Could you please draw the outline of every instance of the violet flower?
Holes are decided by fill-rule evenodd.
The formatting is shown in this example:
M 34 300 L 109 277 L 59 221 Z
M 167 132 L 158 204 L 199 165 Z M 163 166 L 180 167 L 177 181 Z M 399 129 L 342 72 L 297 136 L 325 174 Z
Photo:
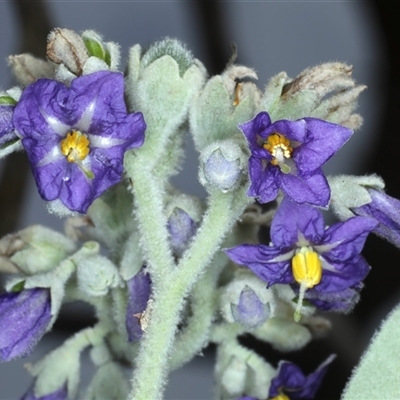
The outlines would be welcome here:
M 68 398 L 68 392 L 67 387 L 68 386 L 64 385 L 62 387 L 54 392 L 44 396 L 38 397 L 36 397 L 34 393 L 33 386 L 28 390 L 20 400 L 67 400 Z
M 13 116 L 14 106 L 10 105 L 4 105 L 0 104 L 0 147 L 11 141 L 18 139 L 14 129 Z
M 378 223 L 373 232 L 379 236 L 389 241 L 397 247 L 400 247 L 400 201 L 387 195 L 384 191 L 371 188 L 367 188 L 372 200 L 370 203 L 351 209 L 352 212 L 356 215 L 374 218 Z
M 73 80 L 70 88 L 55 80 L 40 79 L 25 89 L 14 111 L 14 124 L 27 154 L 40 195 L 46 201 L 60 200 L 70 210 L 85 213 L 92 202 L 111 186 L 121 181 L 123 169 L 123 157 L 126 150 L 138 147 L 143 144 L 146 125 L 141 113 L 127 114 L 124 98 L 124 79 L 122 74 L 108 71 L 99 71 L 95 73 L 79 77 Z
M 150 276 L 142 269 L 136 275 L 127 282 L 128 296 L 127 311 L 125 323 L 128 334 L 128 340 L 131 342 L 139 340 L 143 334 L 142 320 L 143 314 L 147 307 L 151 292 L 151 283 Z
M 255 197 L 262 203 L 273 201 L 277 197 L 279 188 L 295 202 L 312 204 L 317 206 L 326 207 L 330 199 L 330 187 L 320 167 L 329 159 L 345 144 L 352 134 L 351 129 L 315 118 L 305 118 L 294 121 L 282 120 L 272 123 L 268 112 L 261 112 L 254 119 L 239 126 L 247 139 L 251 154 L 249 161 L 249 170 L 251 185 L 247 193 L 250 197 Z
M 8 361 L 29 354 L 46 331 L 51 319 L 50 289 L 36 288 L 34 289 L 29 289 L 16 293 L 7 293 L 0 296 L 0 361 Z
M 272 379 L 270 387 L 268 399 L 274 400 L 275 399 L 283 400 L 288 399 L 292 400 L 303 399 L 313 399 L 318 389 L 330 363 L 332 362 L 336 355 L 331 355 L 318 367 L 316 371 L 306 376 L 299 367 L 292 363 L 286 361 L 280 362 L 279 366 L 278 375 Z
M 269 286 L 277 283 L 290 284 L 297 282 L 300 286 L 300 305 L 306 289 L 313 288 L 316 292 L 323 293 L 339 292 L 358 285 L 365 277 L 369 271 L 369 266 L 365 260 L 360 254 L 367 236 L 376 227 L 377 222 L 370 218 L 355 217 L 325 229 L 322 214 L 319 210 L 305 204 L 299 205 L 286 198 L 282 202 L 276 213 L 271 225 L 271 239 L 273 243 L 269 246 L 260 244 L 256 245 L 245 244 L 226 250 L 227 255 L 236 263 L 247 266 L 260 278 L 267 282 Z

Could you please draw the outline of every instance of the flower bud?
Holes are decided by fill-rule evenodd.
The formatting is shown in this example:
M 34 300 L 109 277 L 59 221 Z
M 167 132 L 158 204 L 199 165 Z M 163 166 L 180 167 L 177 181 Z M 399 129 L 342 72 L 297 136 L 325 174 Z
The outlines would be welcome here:
M 165 212 L 168 219 L 167 225 L 167 229 L 170 235 L 170 242 L 173 252 L 176 256 L 180 257 L 187 248 L 190 241 L 196 232 L 198 224 L 202 218 L 203 210 L 202 203 L 198 198 L 177 192 L 171 191 L 167 194 Z
M 10 262 L 14 264 L 27 275 L 31 275 L 50 270 L 59 264 L 62 260 L 75 251 L 76 245 L 72 240 L 57 232 L 39 225 L 35 225 L 27 228 L 15 234 L 9 234 L 0 240 L 0 256 L 7 257 Z
M 7 293 L 0 296 L 0 362 L 9 361 L 15 358 L 27 355 L 33 350 L 33 348 L 42 337 L 47 330 L 51 319 L 50 290 L 39 288 L 34 289 L 24 290 L 17 293 Z
M 352 114 L 357 105 L 358 96 L 367 87 L 363 85 L 356 85 L 352 75 L 352 66 L 337 62 L 323 64 L 304 70 L 294 79 L 289 79 L 285 73 L 281 73 L 271 79 L 261 100 L 261 110 L 268 110 L 273 121 L 285 118 L 289 115 L 292 120 L 307 117 L 313 117 L 336 123 L 355 130 L 362 125 L 362 118 L 357 114 Z
M 17 150 L 21 150 L 22 146 L 21 141 L 18 137 L 14 127 L 13 118 L 14 109 L 21 95 L 21 88 L 15 87 L 5 91 L 0 91 L 0 159 Z
M 268 318 L 270 314 L 270 308 L 269 304 L 264 304 L 259 298 L 255 292 L 249 287 L 245 286 L 240 295 L 238 304 L 231 304 L 232 313 L 234 320 L 238 322 L 244 326 L 249 329 L 253 329 L 263 324 Z
M 378 222 L 377 227 L 372 232 L 388 241 L 400 248 L 400 200 L 394 198 L 385 194 L 384 189 L 385 185 L 383 179 L 376 175 L 364 176 L 350 176 L 342 175 L 329 178 L 329 183 L 331 187 L 331 194 L 332 198 L 330 206 L 337 217 L 343 221 L 354 216 L 360 216 L 372 218 Z
M 84 67 L 84 74 L 90 73 L 89 71 L 91 60 L 97 60 L 101 61 L 105 63 L 105 65 L 94 70 L 104 69 L 117 70 L 119 64 L 120 58 L 120 52 L 119 45 L 113 42 L 104 42 L 101 36 L 96 32 L 92 30 L 86 30 L 81 34 L 90 57 Z
M 219 190 L 223 192 L 231 191 L 235 189 L 243 182 L 248 162 L 248 156 L 239 144 L 237 140 L 229 139 L 228 140 L 218 141 L 205 148 L 200 157 L 199 177 L 199 181 L 206 187 Z
M 121 282 L 117 268 L 110 260 L 103 256 L 99 255 L 89 256 L 89 257 L 76 260 L 77 272 L 77 276 L 78 288 L 90 296 L 103 296 L 108 293 L 109 289 L 117 287 Z
M 160 58 L 167 55 L 173 58 L 178 65 L 181 78 L 187 70 L 194 64 L 194 58 L 192 53 L 186 47 L 183 43 L 176 39 L 168 38 L 168 37 L 160 41 L 153 43 L 150 47 L 144 54 L 141 61 L 142 68 L 146 68 L 155 61 Z
M 47 52 L 47 57 L 56 64 L 64 64 L 69 71 L 76 75 L 81 75 L 83 71 L 83 67 L 89 56 L 83 38 L 75 32 L 71 30 L 63 28 L 56 28 L 48 35 Z
M 8 58 L 8 63 L 18 83 L 23 86 L 27 86 L 35 81 L 40 78 L 53 78 L 55 73 L 55 69 L 52 63 L 35 57 L 27 53 L 22 54 L 10 56 Z
M 248 330 L 253 330 L 266 322 L 273 310 L 274 306 L 274 301 L 271 290 L 266 288 L 264 283 L 252 274 L 246 271 L 238 271 L 234 279 L 225 289 L 221 299 L 221 311 L 226 322 L 238 322 Z

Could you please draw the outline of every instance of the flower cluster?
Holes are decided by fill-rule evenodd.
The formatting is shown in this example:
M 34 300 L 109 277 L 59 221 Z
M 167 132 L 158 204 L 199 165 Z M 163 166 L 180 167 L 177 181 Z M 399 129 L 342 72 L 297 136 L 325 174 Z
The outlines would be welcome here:
M 98 323 L 77 333 L 28 369 L 34 381 L 22 399 L 75 399 L 79 394 L 80 357 L 87 348 L 96 370 L 83 398 L 134 398 L 146 399 L 161 398 L 167 372 L 191 360 L 211 341 L 219 347 L 215 369 L 217 399 L 264 400 L 313 399 L 333 355 L 308 376 L 292 362 L 282 361 L 275 367 L 239 340 L 247 333 L 283 352 L 299 350 L 331 328 L 330 322 L 315 311 L 350 312 L 359 299 L 364 280 L 371 268 L 360 253 L 371 231 L 400 246 L 400 202 L 384 194 L 384 181 L 378 177 L 325 177 L 322 167 L 348 141 L 362 119 L 353 113 L 359 93 L 364 89 L 351 78 L 351 67 L 341 63 L 328 63 L 303 71 L 294 81 L 283 72 L 272 78 L 263 95 L 256 84 L 257 74 L 251 68 L 230 64 L 222 74 L 208 79 L 205 68 L 180 41 L 167 38 L 150 46 L 145 52 L 138 44 L 131 49 L 126 74 L 117 71 L 120 53 L 118 44 L 104 41 L 97 32 L 56 29 L 48 36 L 46 61 L 26 54 L 12 57 L 10 62 L 20 86 L 0 92 L 0 158 L 14 151 L 25 149 L 39 193 L 51 212 L 75 217 L 67 219 L 65 235 L 36 225 L 0 239 L 0 271 L 9 274 L 0 303 L 0 362 L 28 355 L 43 335 L 51 329 L 64 302 L 85 301 L 94 308 Z M 199 180 L 209 194 L 208 201 L 181 193 L 169 180 L 182 168 L 184 135 L 188 131 L 199 154 Z M 321 209 L 332 209 L 341 221 L 326 228 Z M 259 243 L 259 227 L 269 226 L 270 244 Z M 132 386 L 130 390 L 122 367 L 133 366 Z

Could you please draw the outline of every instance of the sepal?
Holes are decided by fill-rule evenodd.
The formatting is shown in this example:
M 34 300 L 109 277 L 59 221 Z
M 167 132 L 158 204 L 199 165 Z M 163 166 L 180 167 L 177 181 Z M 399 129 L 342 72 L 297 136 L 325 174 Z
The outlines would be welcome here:
M 289 79 L 285 73 L 281 73 L 271 79 L 261 100 L 260 111 L 267 110 L 274 121 L 286 118 L 296 119 L 306 117 L 312 117 L 322 119 L 354 129 L 358 129 L 362 123 L 362 118 L 357 114 L 352 114 L 357 105 L 358 96 L 367 87 L 363 85 L 356 85 L 354 80 L 351 76 L 352 66 L 337 62 L 323 64 L 304 70 L 294 79 Z
M 79 255 L 74 256 L 73 259 L 77 272 L 77 283 L 80 290 L 90 296 L 97 297 L 106 295 L 110 289 L 120 286 L 122 283 L 117 267 L 107 258 L 99 254 L 100 248 L 99 243 L 92 241 L 84 244 L 82 248 L 86 250 L 80 252 Z
M 129 389 L 128 381 L 122 368 L 116 362 L 109 362 L 99 367 L 88 387 L 84 397 L 87 400 L 120 399 L 124 399 L 128 397 Z
M 60 233 L 39 225 L 34 225 L 16 233 L 7 235 L 0 240 L 0 252 L 1 258 L 15 265 L 17 271 L 21 271 L 27 275 L 31 275 L 48 271 L 55 267 L 65 258 L 73 253 L 76 249 L 76 244 L 70 239 Z
M 208 145 L 219 140 L 227 139 L 240 132 L 237 125 L 253 118 L 259 105 L 260 93 L 254 82 L 257 78 L 256 73 L 252 69 L 242 66 L 235 65 L 230 67 L 220 75 L 215 76 L 210 79 L 202 90 L 196 97 L 191 107 L 190 120 L 191 131 L 197 151 L 201 151 Z

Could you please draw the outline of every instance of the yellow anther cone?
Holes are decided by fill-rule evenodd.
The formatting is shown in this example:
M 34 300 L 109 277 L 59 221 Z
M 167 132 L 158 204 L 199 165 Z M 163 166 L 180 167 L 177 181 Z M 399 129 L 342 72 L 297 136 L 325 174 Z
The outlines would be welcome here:
M 317 253 L 313 251 L 306 251 L 305 253 L 301 252 L 295 255 L 292 260 L 292 269 L 293 275 L 295 280 L 300 284 L 304 283 L 307 287 L 307 288 L 311 288 L 318 284 L 321 280 L 322 274 L 322 269 L 321 262 Z

